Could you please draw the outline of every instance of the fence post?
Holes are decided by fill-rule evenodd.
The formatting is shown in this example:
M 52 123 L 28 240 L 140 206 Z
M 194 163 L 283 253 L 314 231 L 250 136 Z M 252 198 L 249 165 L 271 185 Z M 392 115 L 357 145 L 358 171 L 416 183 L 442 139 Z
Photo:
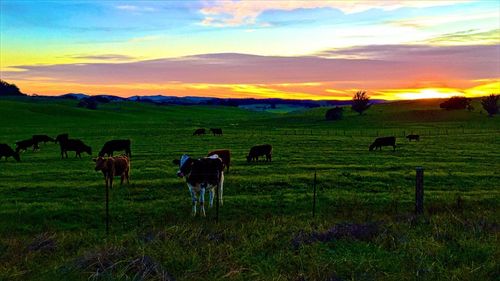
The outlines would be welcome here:
M 419 215 L 423 214 L 424 210 L 424 205 L 423 207 L 424 199 L 424 171 L 423 167 L 418 166 L 420 167 L 416 167 L 416 177 L 415 198 L 415 215 Z
M 312 214 L 313 218 L 315 217 L 316 201 L 316 182 L 317 174 L 315 169 L 313 184 L 313 205 Z
M 217 184 L 216 191 L 216 223 L 220 222 L 219 221 L 219 204 L 220 198 L 219 200 L 220 193 L 219 191 L 220 187 L 220 180 L 219 178 L 219 183 Z
M 107 180 L 106 179 L 105 197 L 105 214 L 106 232 L 106 236 L 109 236 L 109 189 Z

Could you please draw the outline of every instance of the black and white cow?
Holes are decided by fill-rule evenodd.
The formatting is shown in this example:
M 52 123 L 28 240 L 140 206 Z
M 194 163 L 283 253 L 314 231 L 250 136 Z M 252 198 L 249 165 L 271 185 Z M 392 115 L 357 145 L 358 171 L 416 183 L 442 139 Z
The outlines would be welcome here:
M 218 186 L 219 198 L 219 203 L 223 205 L 223 189 L 224 173 L 223 175 L 224 166 L 223 161 L 216 155 L 211 155 L 213 156 L 198 159 L 194 159 L 185 154 L 183 154 L 180 160 L 174 160 L 173 163 L 180 166 L 176 176 L 185 177 L 190 193 L 192 201 L 192 215 L 195 216 L 197 211 L 197 201 L 200 201 L 200 209 L 201 216 L 206 216 L 204 204 L 205 202 L 205 192 L 209 190 L 209 207 L 213 207 L 214 191 Z

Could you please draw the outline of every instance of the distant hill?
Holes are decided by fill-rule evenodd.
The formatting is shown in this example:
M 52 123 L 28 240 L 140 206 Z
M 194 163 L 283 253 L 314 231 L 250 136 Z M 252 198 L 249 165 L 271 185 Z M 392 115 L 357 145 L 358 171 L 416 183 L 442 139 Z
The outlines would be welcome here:
M 138 96 L 134 96 L 126 98 L 106 94 L 98 95 L 89 95 L 81 93 L 69 93 L 53 98 L 74 99 L 79 100 L 89 98 L 99 101 L 105 100 L 110 101 L 131 101 L 136 102 L 151 103 L 159 105 L 215 105 L 241 107 L 248 108 L 248 109 L 264 107 L 274 108 L 278 105 L 302 108 L 311 108 L 325 106 L 334 106 L 351 105 L 351 100 L 302 100 L 271 98 L 266 99 L 244 98 L 223 98 L 201 97 L 188 96 L 184 97 L 158 95 Z M 374 103 L 382 103 L 387 101 L 376 99 L 371 101 Z

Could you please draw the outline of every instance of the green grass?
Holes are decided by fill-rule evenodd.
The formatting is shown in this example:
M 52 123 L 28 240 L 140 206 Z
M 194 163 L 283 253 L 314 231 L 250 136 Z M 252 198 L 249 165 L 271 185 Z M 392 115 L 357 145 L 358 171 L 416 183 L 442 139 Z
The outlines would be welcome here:
M 134 279 L 134 270 L 127 271 L 130 260 L 138 256 L 148 255 L 178 280 L 326 280 L 333 276 L 346 280 L 492 280 L 500 275 L 499 223 L 500 175 L 500 118 L 487 118 L 485 113 L 439 110 L 437 101 L 400 102 L 376 105 L 360 117 L 347 109 L 344 120 L 333 122 L 323 121 L 326 108 L 287 113 L 257 112 L 229 107 L 183 106 L 158 106 L 128 102 L 107 104 L 94 111 L 76 108 L 75 101 L 27 99 L 0 99 L 0 143 L 13 144 L 34 134 L 55 135 L 66 132 L 90 145 L 95 155 L 106 140 L 129 137 L 132 141 L 132 162 L 131 183 L 111 190 L 111 235 L 106 239 L 104 228 L 104 181 L 101 174 L 94 171 L 91 157 L 60 159 L 58 145 L 42 144 L 40 152 L 23 152 L 20 162 L 0 160 L 0 280 L 88 280 L 89 276 L 108 280 Z M 231 148 L 233 161 L 231 172 L 226 174 L 224 200 L 219 225 L 214 223 L 214 210 L 207 210 L 207 218 L 190 218 L 190 198 L 184 181 L 177 178 L 171 160 L 185 153 L 199 158 L 212 149 Z M 291 240 L 298 234 L 325 230 L 341 222 L 367 223 L 380 222 L 380 232 L 370 241 L 346 239 L 306 244 L 294 250 Z M 82 257 L 106 252 L 123 248 L 123 254 L 114 258 L 115 270 L 96 276 L 92 269 L 77 267 Z M 412 217 L 416 165 L 425 168 L 425 217 L 418 219 Z M 273 163 L 246 164 L 245 156 L 251 146 L 270 142 L 274 148 Z M 397 151 L 368 152 L 368 146 L 377 135 L 397 135 Z M 45 232 L 56 247 L 36 251 L 29 248 L 35 238 Z M 193 130 L 199 127 L 222 127 L 224 137 L 192 136 Z M 313 174 L 317 171 L 318 201 L 316 218 L 311 218 Z M 402 136 L 411 132 L 422 134 L 421 141 L 408 143 Z

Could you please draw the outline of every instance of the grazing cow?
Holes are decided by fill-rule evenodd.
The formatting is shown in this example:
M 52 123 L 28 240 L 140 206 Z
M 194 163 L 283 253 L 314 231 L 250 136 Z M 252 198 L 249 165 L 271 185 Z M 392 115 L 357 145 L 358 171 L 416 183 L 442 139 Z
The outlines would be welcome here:
M 106 154 L 109 156 L 113 156 L 113 152 L 116 151 L 125 151 L 125 153 L 130 159 L 131 155 L 131 141 L 127 139 L 128 140 L 112 140 L 105 143 L 103 147 L 100 151 L 98 155 L 98 156 L 102 157 L 106 155 Z
M 210 130 L 213 134 L 214 136 L 218 135 L 216 136 L 221 136 L 223 135 L 222 130 L 221 128 L 211 128 Z
M 61 158 L 64 158 L 65 155 L 67 159 L 68 157 L 67 151 L 75 151 L 76 153 L 75 157 L 77 157 L 81 158 L 81 152 L 85 152 L 90 155 L 92 154 L 91 147 L 84 144 L 81 140 L 75 139 L 66 139 L 68 140 L 63 140 L 59 142 L 61 151 Z
M 25 140 L 16 142 L 16 152 L 18 153 L 21 151 L 25 151 L 30 147 L 34 148 L 33 149 L 33 151 L 35 151 L 39 149 L 38 143 L 37 143 L 32 139 L 29 139 Z
M 9 145 L 5 144 L 0 144 L 0 159 L 3 157 L 7 158 L 12 156 L 18 163 L 20 160 L 20 158 L 19 153 L 14 151 Z
M 414 140 L 419 141 L 420 137 L 419 135 L 411 134 L 405 137 L 410 141 Z
M 69 134 L 67 133 L 62 133 L 64 134 L 60 134 L 56 137 L 55 142 L 56 144 L 62 142 L 60 141 L 68 140 L 69 138 Z
M 264 144 L 264 145 L 253 146 L 250 150 L 249 154 L 246 157 L 248 162 L 255 161 L 253 160 L 258 161 L 259 156 L 266 156 L 266 162 L 268 161 L 272 161 L 272 146 L 268 144 Z
M 185 154 L 183 154 L 180 160 L 177 159 L 173 161 L 174 164 L 179 165 L 179 169 L 177 173 L 178 177 L 185 177 L 191 195 L 192 203 L 192 215 L 195 216 L 197 211 L 195 206 L 198 200 L 200 203 L 200 212 L 202 217 L 206 216 L 204 204 L 205 200 L 205 193 L 208 188 L 209 192 L 209 207 L 213 207 L 214 190 L 217 186 L 219 195 L 219 203 L 223 205 L 223 186 L 224 176 L 223 169 L 224 169 L 222 160 L 216 155 L 209 157 L 197 159 L 194 159 Z
M 206 130 L 202 128 L 198 128 L 200 129 L 196 129 L 193 134 L 193 135 L 197 135 L 197 136 L 201 135 L 205 135 L 206 134 Z
M 127 180 L 127 184 L 129 184 L 130 162 L 129 158 L 125 155 L 120 156 L 112 157 L 105 158 L 100 156 L 97 158 L 93 158 L 94 162 L 96 162 L 95 171 L 102 171 L 105 181 L 106 187 L 113 188 L 113 178 L 117 176 L 121 176 L 121 180 L 120 184 L 122 185 L 125 179 Z
M 396 138 L 393 136 L 389 137 L 382 137 L 375 139 L 375 140 L 369 147 L 369 151 L 372 151 L 375 147 L 375 151 L 378 147 L 381 151 L 382 150 L 382 146 L 393 146 L 393 151 L 395 150 L 396 146 Z
M 38 143 L 43 142 L 45 145 L 48 142 L 54 142 L 56 141 L 52 138 L 46 135 L 33 135 L 32 138 L 34 142 L 38 144 Z
M 227 170 L 228 173 L 229 171 L 231 158 L 230 153 L 231 155 L 230 150 L 225 149 L 223 150 L 218 150 L 212 151 L 208 153 L 207 157 L 209 157 L 213 155 L 218 155 L 219 159 L 220 157 L 222 161 Z

